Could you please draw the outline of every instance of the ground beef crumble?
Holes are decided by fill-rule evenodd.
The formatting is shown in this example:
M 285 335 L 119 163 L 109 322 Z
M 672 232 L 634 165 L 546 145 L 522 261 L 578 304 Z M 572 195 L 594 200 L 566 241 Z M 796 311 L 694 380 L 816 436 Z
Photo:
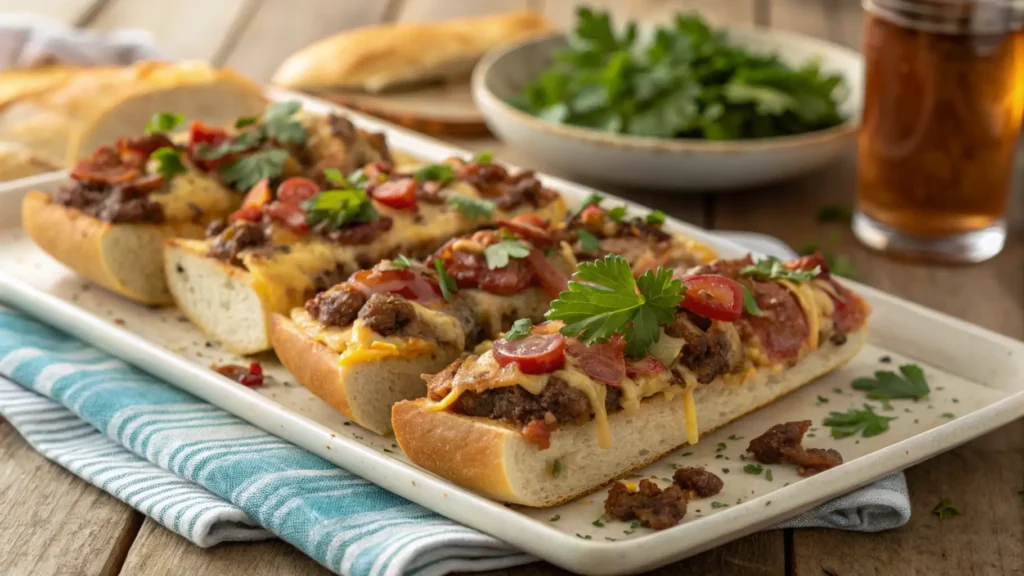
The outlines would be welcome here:
M 615 518 L 623 521 L 637 519 L 643 526 L 659 530 L 675 526 L 685 515 L 687 507 L 687 499 L 683 489 L 675 485 L 662 490 L 654 482 L 645 479 L 640 481 L 637 492 L 630 490 L 625 484 L 618 482 L 613 485 L 604 504 L 606 513 Z
M 723 481 L 716 475 L 706 470 L 702 467 L 688 467 L 678 469 L 673 476 L 673 483 L 688 492 L 693 491 L 697 497 L 704 498 L 718 494 L 724 486 Z
M 417 316 L 415 308 L 407 299 L 397 294 L 383 293 L 372 294 L 358 313 L 358 318 L 362 320 L 364 326 L 384 336 L 390 336 L 400 331 L 415 320 Z
M 321 324 L 327 327 L 338 326 L 346 326 L 352 323 L 367 300 L 361 293 L 344 285 L 336 290 L 321 293 L 306 302 L 305 310 Z
M 766 432 L 750 442 L 747 451 L 753 454 L 758 462 L 765 464 L 790 463 L 798 466 L 798 473 L 802 476 L 808 476 L 837 466 L 843 462 L 842 457 L 836 450 L 815 448 L 805 449 L 802 445 L 802 440 L 811 424 L 810 420 L 781 423 L 773 426 Z
M 508 386 L 476 392 L 469 391 L 462 394 L 452 407 L 455 412 L 467 415 L 506 421 L 523 427 L 533 420 L 544 420 L 549 413 L 554 417 L 557 423 L 565 423 L 589 418 L 592 412 L 590 402 L 584 393 L 572 387 L 559 377 L 551 377 L 541 394 L 535 395 L 518 386 Z M 617 388 L 608 386 L 605 405 L 608 414 L 621 410 L 620 400 L 622 392 Z

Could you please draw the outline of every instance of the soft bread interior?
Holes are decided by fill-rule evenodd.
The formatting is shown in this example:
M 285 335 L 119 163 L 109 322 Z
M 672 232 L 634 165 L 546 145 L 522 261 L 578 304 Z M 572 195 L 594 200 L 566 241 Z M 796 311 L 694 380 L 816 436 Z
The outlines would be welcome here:
M 129 293 L 137 294 L 143 301 L 169 303 L 171 299 L 163 272 L 163 245 L 166 233 L 159 227 L 150 225 L 125 225 L 113 225 L 101 238 L 102 246 L 101 251 L 105 266 Z
M 431 353 L 409 358 L 394 356 L 346 366 L 339 365 L 339 354 L 303 334 L 291 320 L 279 314 L 271 314 L 271 342 L 280 360 L 298 381 L 332 407 L 341 412 L 358 424 L 379 434 L 391 434 L 391 408 L 395 402 L 425 396 L 426 389 L 422 374 L 438 372 L 457 358 L 462 351 L 451 348 L 439 348 Z
M 608 449 L 599 449 L 593 424 L 562 427 L 552 433 L 550 449 L 542 450 L 523 439 L 518 429 L 489 419 L 465 417 L 448 411 L 430 411 L 426 400 L 398 403 L 393 410 L 393 424 L 399 445 L 414 463 L 461 485 L 502 501 L 536 507 L 554 506 L 595 490 L 607 483 L 643 467 L 686 443 L 686 420 L 681 398 L 657 395 L 642 402 L 639 412 L 631 414 L 620 412 L 609 416 L 612 444 Z M 828 343 L 805 357 L 794 366 L 775 374 L 766 367 L 741 384 L 725 384 L 719 380 L 698 388 L 694 394 L 700 434 L 706 434 L 795 390 L 852 359 L 864 344 L 866 329 L 848 335 L 844 345 Z M 556 460 L 561 460 L 559 475 L 552 474 Z
M 200 241 L 168 240 L 164 250 L 164 272 L 170 292 L 179 309 L 210 338 L 219 342 L 230 351 L 240 354 L 253 354 L 269 348 L 267 313 L 245 270 L 206 256 L 204 243 Z

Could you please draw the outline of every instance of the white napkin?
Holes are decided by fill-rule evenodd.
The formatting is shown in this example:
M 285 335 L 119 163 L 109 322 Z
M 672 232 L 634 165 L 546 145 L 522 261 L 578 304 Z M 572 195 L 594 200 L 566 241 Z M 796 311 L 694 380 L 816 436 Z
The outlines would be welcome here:
M 126 65 L 142 60 L 164 59 L 151 34 L 143 30 L 119 30 L 108 32 L 89 31 L 72 28 L 39 15 L 27 13 L 0 14 L 0 69 L 11 68 L 28 68 L 52 64 L 63 64 L 75 66 Z

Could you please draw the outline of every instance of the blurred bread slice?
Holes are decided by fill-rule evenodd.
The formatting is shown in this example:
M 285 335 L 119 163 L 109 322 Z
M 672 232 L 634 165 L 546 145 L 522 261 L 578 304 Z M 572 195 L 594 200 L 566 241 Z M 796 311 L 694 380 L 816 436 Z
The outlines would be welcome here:
M 30 70 L 18 70 L 0 73 L 0 140 L 20 143 L 27 146 L 42 160 L 54 165 L 69 166 L 101 144 L 109 143 L 118 137 L 142 134 L 146 123 L 154 113 L 172 111 L 211 124 L 226 124 L 241 116 L 258 114 L 265 108 L 266 101 L 258 85 L 228 70 L 217 70 L 204 63 L 192 62 L 175 63 L 143 62 L 129 67 L 70 68 L 56 66 Z
M 59 169 L 58 167 L 38 157 L 25 145 L 9 142 L 0 142 L 0 182 L 22 178 Z
M 499 45 L 548 32 L 552 26 L 540 15 L 530 10 L 436 22 L 417 23 L 407 22 L 366 27 L 339 34 L 316 43 L 292 55 L 276 71 L 272 83 L 283 87 L 314 92 L 339 89 L 375 92 L 418 84 L 468 76 L 474 65 L 484 53 Z

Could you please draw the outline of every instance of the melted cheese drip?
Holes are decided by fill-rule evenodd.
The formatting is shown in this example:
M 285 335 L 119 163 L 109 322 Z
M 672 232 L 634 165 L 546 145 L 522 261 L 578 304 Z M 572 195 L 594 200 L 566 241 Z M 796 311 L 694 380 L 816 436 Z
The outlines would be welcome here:
M 154 192 L 149 196 L 154 202 L 160 204 L 168 223 L 191 222 L 195 219 L 204 222 L 227 215 L 241 203 L 242 196 L 230 190 L 214 179 L 191 168 L 187 172 L 173 176 L 166 189 Z M 193 206 L 200 211 L 198 219 Z
M 696 444 L 699 440 L 696 408 L 693 396 L 693 388 L 687 388 L 683 394 L 683 403 L 685 419 L 687 442 L 692 445 Z
M 286 313 L 305 301 L 313 287 L 312 278 L 319 273 L 336 267 L 336 259 L 328 245 L 318 242 L 291 245 L 288 253 L 265 250 L 243 252 L 241 258 L 245 268 L 249 270 L 251 283 L 268 312 Z

